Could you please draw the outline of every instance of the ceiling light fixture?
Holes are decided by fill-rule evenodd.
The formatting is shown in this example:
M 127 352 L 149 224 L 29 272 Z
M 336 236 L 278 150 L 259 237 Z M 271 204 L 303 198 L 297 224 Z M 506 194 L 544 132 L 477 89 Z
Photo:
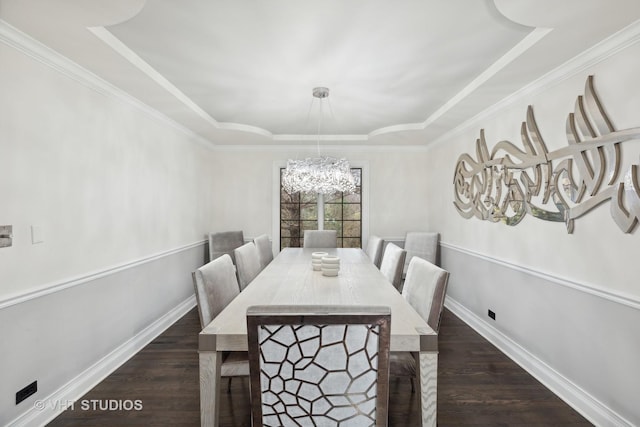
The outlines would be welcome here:
M 356 190 L 355 180 L 348 161 L 344 158 L 338 159 L 326 156 L 320 156 L 320 131 L 322 116 L 322 109 L 323 99 L 329 97 L 329 89 L 325 87 L 317 87 L 312 90 L 313 97 L 320 99 L 320 110 L 318 122 L 317 143 L 318 157 L 301 160 L 289 159 L 282 177 L 283 188 L 290 194 L 299 192 L 308 193 L 333 194 L 339 192 L 352 193 Z

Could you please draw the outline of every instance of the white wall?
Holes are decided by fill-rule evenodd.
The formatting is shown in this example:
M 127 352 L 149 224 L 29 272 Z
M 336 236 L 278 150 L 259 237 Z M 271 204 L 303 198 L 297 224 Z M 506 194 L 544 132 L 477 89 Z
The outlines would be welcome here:
M 417 149 L 399 150 L 372 147 L 366 148 L 321 148 L 321 154 L 344 157 L 353 162 L 365 162 L 369 177 L 369 188 L 364 190 L 369 195 L 369 233 L 390 238 L 404 237 L 405 231 L 426 229 L 425 219 L 427 212 L 426 194 L 427 184 L 424 178 L 426 159 L 424 150 Z M 261 149 L 257 148 L 219 149 L 212 165 L 216 171 L 213 189 L 219 202 L 214 212 L 214 223 L 224 229 L 243 229 L 245 237 L 253 237 L 265 233 L 273 238 L 273 185 L 273 171 L 279 162 L 285 162 L 289 158 L 301 158 L 317 155 L 316 147 L 307 151 L 300 149 Z
M 615 127 L 620 130 L 640 126 L 640 83 L 637 78 L 640 67 L 640 44 L 634 42 L 614 55 L 560 79 L 551 80 L 540 90 L 529 93 L 493 115 L 475 121 L 466 128 L 431 146 L 428 153 L 427 181 L 429 206 L 428 219 L 429 228 L 442 233 L 442 266 L 450 270 L 449 306 L 525 365 L 534 366 L 538 376 L 598 425 L 640 425 L 640 410 L 637 405 L 640 394 L 640 294 L 639 275 L 640 231 L 624 235 L 610 216 L 608 202 L 575 221 L 575 233 L 567 234 L 564 224 L 544 221 L 528 216 L 516 227 L 474 219 L 465 219 L 453 208 L 454 189 L 451 181 L 458 156 L 466 152 L 476 158 L 475 142 L 481 128 L 485 129 L 489 151 L 498 141 L 509 140 L 521 148 L 520 125 L 525 119 L 527 106 L 532 104 L 539 128 L 550 152 L 566 146 L 565 121 L 568 113 L 573 112 L 576 96 L 583 94 L 586 76 L 594 74 L 596 90 Z M 640 164 L 640 140 L 623 143 L 623 172 L 630 163 Z M 487 317 L 488 308 L 496 312 L 496 322 Z
M 85 370 L 98 370 L 124 357 L 161 331 L 157 325 L 167 326 L 194 304 L 190 272 L 205 261 L 205 233 L 214 227 L 213 151 L 174 124 L 164 121 L 121 92 L 81 71 L 73 74 L 74 65 L 30 40 L 16 45 L 0 38 L 0 225 L 13 225 L 14 246 L 0 249 L 0 425 L 33 409 L 33 402 L 56 393 L 65 398 L 79 397 L 59 392 Z M 38 394 L 15 406 L 15 391 L 38 379 Z M 32 244 L 30 232 L 33 225 L 43 227 L 44 243 Z M 102 359 L 115 350 L 119 354 L 108 363 Z

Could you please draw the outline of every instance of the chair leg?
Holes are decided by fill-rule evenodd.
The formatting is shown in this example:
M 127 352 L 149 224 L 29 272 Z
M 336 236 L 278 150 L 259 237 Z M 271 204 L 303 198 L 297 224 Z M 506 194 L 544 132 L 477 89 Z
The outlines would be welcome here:
M 411 384 L 411 393 L 414 394 L 415 392 L 415 387 L 414 378 L 412 377 L 410 378 Z
M 227 393 L 229 394 L 231 390 L 231 383 L 232 377 L 228 377 L 228 382 Z

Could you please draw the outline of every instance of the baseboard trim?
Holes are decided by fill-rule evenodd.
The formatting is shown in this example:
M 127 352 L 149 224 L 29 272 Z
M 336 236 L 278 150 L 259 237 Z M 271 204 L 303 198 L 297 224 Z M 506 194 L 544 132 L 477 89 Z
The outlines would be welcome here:
M 515 270 L 579 291 L 636 309 L 640 311 L 640 300 L 630 295 L 627 295 L 620 292 L 614 292 L 603 289 L 595 285 L 581 283 L 545 272 L 494 257 L 448 243 L 444 242 L 440 242 L 440 247 L 449 249 Z
M 106 268 L 102 270 L 96 271 L 80 276 L 67 279 L 61 281 L 46 285 L 36 290 L 4 298 L 0 298 L 0 310 L 10 306 L 22 303 L 76 286 L 110 275 L 135 267 L 200 246 L 207 245 L 209 241 L 203 240 L 186 245 L 125 263 Z
M 544 385 L 593 424 L 598 426 L 633 427 L 631 423 L 625 419 L 541 360 L 500 331 L 490 325 L 457 301 L 447 296 L 445 302 L 445 307 L 467 324 Z
M 122 365 L 193 308 L 196 304 L 196 297 L 192 295 L 181 303 L 130 339 L 111 352 L 50 395 L 38 400 L 33 400 L 31 408 L 8 424 L 8 427 L 26 427 L 36 425 L 45 425 L 65 410 L 65 403 L 75 402 Z M 42 410 L 38 410 L 35 405 L 35 401 L 44 402 Z

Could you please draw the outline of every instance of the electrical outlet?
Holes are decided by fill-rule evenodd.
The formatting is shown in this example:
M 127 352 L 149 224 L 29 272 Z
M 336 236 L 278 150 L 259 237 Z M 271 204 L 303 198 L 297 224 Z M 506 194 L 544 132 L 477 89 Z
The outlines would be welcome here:
M 493 313 L 493 311 L 489 309 L 488 311 L 488 315 L 491 319 L 496 320 L 496 315 L 494 311 Z
M 37 381 L 33 382 L 17 392 L 16 393 L 16 405 L 18 404 L 37 392 Z

